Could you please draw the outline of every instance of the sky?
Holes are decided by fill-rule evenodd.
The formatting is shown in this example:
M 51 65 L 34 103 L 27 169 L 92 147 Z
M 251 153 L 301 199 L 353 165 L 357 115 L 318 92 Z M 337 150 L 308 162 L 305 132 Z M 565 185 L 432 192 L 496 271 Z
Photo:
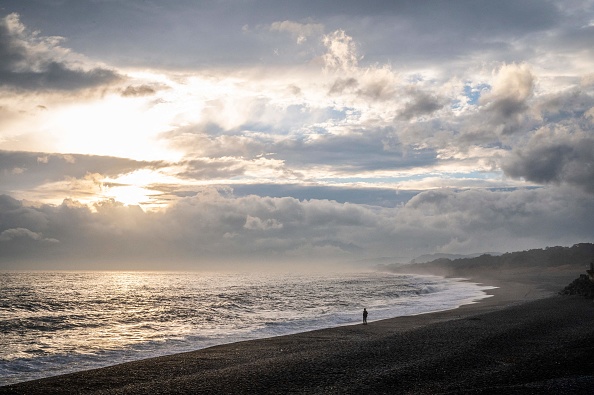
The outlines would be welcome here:
M 188 0 L 0 0 L 0 269 L 161 270 L 205 270 L 273 268 L 311 270 L 343 264 L 362 268 L 379 261 L 404 263 L 424 254 L 499 253 L 594 241 L 594 0 L 337 1 L 231 0 L 192 1 Z

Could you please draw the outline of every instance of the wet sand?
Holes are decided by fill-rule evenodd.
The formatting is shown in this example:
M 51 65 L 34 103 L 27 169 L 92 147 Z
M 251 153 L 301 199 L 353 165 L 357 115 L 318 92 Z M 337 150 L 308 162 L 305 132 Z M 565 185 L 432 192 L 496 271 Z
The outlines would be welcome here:
M 534 276 L 509 272 L 474 281 L 501 287 L 490 292 L 493 297 L 454 310 L 375 321 L 371 310 L 368 325 L 359 324 L 266 339 L 234 343 L 191 352 L 127 363 L 104 368 L 0 387 L 0 394 L 50 394 L 55 393 L 98 394 L 154 394 L 177 393 L 200 394 L 285 394 L 292 393 L 315 394 L 412 394 L 465 393 L 476 394 L 553 393 L 590 394 L 594 385 L 594 302 L 581 297 L 556 295 L 560 290 L 581 273 L 569 272 Z

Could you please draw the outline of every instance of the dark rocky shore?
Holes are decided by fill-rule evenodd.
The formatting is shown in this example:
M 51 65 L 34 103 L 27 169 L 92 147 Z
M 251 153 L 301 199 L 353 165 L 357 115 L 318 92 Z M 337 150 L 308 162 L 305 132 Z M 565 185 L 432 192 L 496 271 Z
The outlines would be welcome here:
M 583 274 L 567 286 L 560 292 L 563 295 L 579 295 L 590 299 L 594 299 L 594 282 L 590 279 L 588 275 Z
M 155 394 L 176 393 L 199 394 L 283 394 L 292 393 L 315 394 L 413 394 L 468 393 L 472 394 L 521 393 L 591 394 L 594 387 L 594 302 L 581 296 L 559 296 L 563 286 L 553 287 L 548 280 L 545 288 L 537 286 L 542 277 L 536 279 L 524 277 L 525 281 L 507 282 L 494 292 L 494 297 L 450 311 L 398 318 L 293 335 L 224 345 L 198 351 L 123 364 L 110 367 L 1 387 L 0 394 Z

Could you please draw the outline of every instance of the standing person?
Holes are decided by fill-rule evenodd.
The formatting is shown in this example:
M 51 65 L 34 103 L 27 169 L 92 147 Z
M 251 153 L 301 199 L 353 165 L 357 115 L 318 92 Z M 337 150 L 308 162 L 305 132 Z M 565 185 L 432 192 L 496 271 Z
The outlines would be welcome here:
M 367 319 L 368 313 L 366 309 L 367 308 L 364 308 L 363 313 L 363 324 L 366 325 L 367 325 Z

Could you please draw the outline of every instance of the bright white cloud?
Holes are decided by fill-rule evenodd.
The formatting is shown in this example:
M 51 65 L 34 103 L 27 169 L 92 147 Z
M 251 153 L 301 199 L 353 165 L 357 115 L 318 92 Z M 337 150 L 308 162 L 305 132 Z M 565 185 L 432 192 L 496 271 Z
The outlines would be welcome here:
M 324 36 L 322 41 L 327 49 L 327 53 L 322 56 L 322 61 L 326 68 L 333 71 L 337 70 L 342 71 L 348 71 L 356 67 L 357 67 L 359 59 L 357 53 L 357 47 L 352 37 L 347 34 L 344 30 L 338 30 Z

